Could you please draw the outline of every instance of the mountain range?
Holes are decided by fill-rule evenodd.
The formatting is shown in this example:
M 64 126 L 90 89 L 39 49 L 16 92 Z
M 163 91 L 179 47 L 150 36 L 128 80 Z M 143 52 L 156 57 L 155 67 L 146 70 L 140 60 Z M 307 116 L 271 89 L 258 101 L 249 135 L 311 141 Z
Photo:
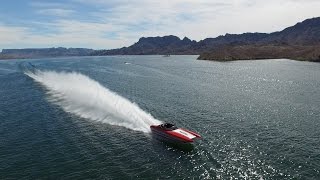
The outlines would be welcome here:
M 117 49 L 103 50 L 64 48 L 30 49 L 12 50 L 8 49 L 4 49 L 0 55 L 4 56 L 21 57 L 46 56 L 52 57 L 61 56 L 84 56 L 89 55 L 94 56 L 117 55 L 165 55 L 163 54 L 179 55 L 183 54 L 190 55 L 200 55 L 198 59 L 209 60 L 222 60 L 220 61 L 247 59 L 259 59 L 282 58 L 313 61 L 320 61 L 320 17 L 307 19 L 281 31 L 270 33 L 254 33 L 232 34 L 227 34 L 212 38 L 207 38 L 198 42 L 185 37 L 182 39 L 172 35 L 160 37 L 142 37 L 137 42 L 130 46 Z
M 53 57 L 75 56 L 87 56 L 94 52 L 96 50 L 91 49 L 81 48 L 68 48 L 60 47 L 56 48 L 52 47 L 54 48 L 36 48 L 16 49 L 3 49 L 1 53 L 0 54 L 0 59 L 5 59 L 34 58 Z
M 193 41 L 186 37 L 180 40 L 177 36 L 172 36 L 140 38 L 138 42 L 128 47 L 125 47 L 118 49 L 95 51 L 92 55 L 133 55 L 168 54 L 200 54 L 199 59 L 210 60 L 223 60 L 256 59 L 285 58 L 301 60 L 319 61 L 320 57 L 319 51 L 320 43 L 320 17 L 316 18 L 308 19 L 295 25 L 278 32 L 268 33 L 254 33 L 232 34 L 228 34 L 216 37 L 217 38 L 207 38 L 198 42 Z

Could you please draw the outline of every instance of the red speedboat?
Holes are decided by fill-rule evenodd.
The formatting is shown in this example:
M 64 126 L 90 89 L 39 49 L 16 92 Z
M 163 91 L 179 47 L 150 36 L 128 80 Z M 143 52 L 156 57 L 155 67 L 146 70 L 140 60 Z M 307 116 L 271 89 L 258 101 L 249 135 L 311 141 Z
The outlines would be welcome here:
M 178 128 L 174 125 L 169 123 L 163 123 L 165 124 L 155 125 L 151 125 L 150 127 L 153 135 L 156 137 L 166 141 L 178 143 L 190 143 L 194 142 L 194 139 L 199 138 L 201 138 L 202 137 L 198 134 L 189 130 Z

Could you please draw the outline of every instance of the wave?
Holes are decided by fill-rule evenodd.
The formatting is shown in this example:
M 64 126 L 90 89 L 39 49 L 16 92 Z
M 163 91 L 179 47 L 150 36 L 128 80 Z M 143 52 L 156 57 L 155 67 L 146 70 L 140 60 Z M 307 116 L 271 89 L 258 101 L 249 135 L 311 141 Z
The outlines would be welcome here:
M 112 125 L 122 126 L 137 131 L 146 132 L 144 133 L 150 132 L 150 125 L 155 124 L 160 124 L 161 122 L 148 113 L 144 111 L 136 104 L 123 97 L 103 86 L 98 82 L 83 74 L 75 72 L 61 72 L 37 70 L 35 71 L 27 71 L 24 73 L 48 89 L 49 101 L 61 107 L 65 111 L 93 121 L 98 121 Z

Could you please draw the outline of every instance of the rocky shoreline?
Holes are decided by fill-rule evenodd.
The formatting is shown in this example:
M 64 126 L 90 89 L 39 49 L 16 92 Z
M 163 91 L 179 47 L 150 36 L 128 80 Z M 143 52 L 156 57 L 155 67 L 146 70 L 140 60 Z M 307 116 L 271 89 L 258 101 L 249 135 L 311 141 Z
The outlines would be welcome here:
M 279 45 L 244 45 L 242 46 L 230 46 L 220 47 L 208 52 L 200 54 L 197 60 L 203 60 L 224 61 L 247 60 L 272 59 L 290 59 L 294 60 L 305 61 L 320 62 L 320 45 L 308 46 L 301 46 Z

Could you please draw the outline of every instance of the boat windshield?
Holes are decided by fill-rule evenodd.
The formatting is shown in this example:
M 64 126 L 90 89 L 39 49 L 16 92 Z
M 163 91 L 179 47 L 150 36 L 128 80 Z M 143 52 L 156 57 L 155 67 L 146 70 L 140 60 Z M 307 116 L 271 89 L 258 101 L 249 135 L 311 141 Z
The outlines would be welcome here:
M 167 123 L 165 123 L 160 126 L 165 129 L 174 130 L 178 128 L 173 124 Z

